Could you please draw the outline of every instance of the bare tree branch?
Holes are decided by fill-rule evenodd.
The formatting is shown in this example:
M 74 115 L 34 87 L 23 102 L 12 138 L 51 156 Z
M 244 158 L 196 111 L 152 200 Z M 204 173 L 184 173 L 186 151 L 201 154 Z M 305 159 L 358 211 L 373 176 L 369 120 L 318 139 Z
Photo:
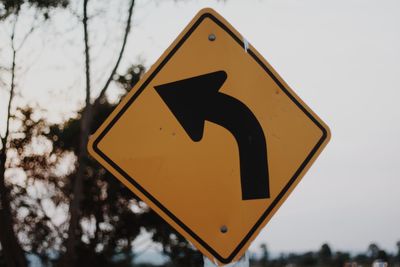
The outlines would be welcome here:
M 83 20 L 82 16 L 80 14 L 74 10 L 69 6 L 67 6 L 67 8 L 72 15 L 80 21 Z
M 86 88 L 86 92 L 85 107 L 83 108 L 82 117 L 80 123 L 80 142 L 79 147 L 77 172 L 72 185 L 72 198 L 69 209 L 70 218 L 69 219 L 68 238 L 66 241 L 66 251 L 61 262 L 61 266 L 67 267 L 76 265 L 77 256 L 76 245 L 79 241 L 81 212 L 80 206 L 83 198 L 83 183 L 86 167 L 86 162 L 85 162 L 87 155 L 86 146 L 90 132 L 90 126 L 92 118 L 90 98 L 91 93 L 90 68 L 90 55 L 87 8 L 89 0 L 83 0 L 83 17 L 82 21 L 84 30 L 85 60 Z
M 4 136 L 0 139 L 2 139 L 2 148 L 5 149 L 6 147 L 7 140 L 9 135 L 10 119 L 11 115 L 11 107 L 12 101 L 14 97 L 15 87 L 15 79 L 16 59 L 16 53 L 17 51 L 15 47 L 14 41 L 16 29 L 16 27 L 18 19 L 18 14 L 16 14 L 16 17 L 13 26 L 11 37 L 12 57 L 11 77 L 10 92 L 7 109 L 6 122 L 6 128 Z
M 5 172 L 7 168 L 6 164 L 7 158 L 7 144 L 9 133 L 12 101 L 14 97 L 15 85 L 16 59 L 15 37 L 16 27 L 18 19 L 18 10 L 15 14 L 15 20 L 12 29 L 11 39 L 12 57 L 11 77 L 10 92 L 7 109 L 7 117 L 5 134 L 1 139 L 2 147 L 0 151 L 0 241 L 4 255 L 6 265 L 12 267 L 27 267 L 27 261 L 24 254 L 16 233 L 13 228 L 14 220 L 12 212 L 9 188 L 6 186 L 5 177 Z
M 131 0 L 127 21 L 125 29 L 124 36 L 121 48 L 116 63 L 109 76 L 99 95 L 95 101 L 93 107 L 94 105 L 94 112 L 100 103 L 106 92 L 118 68 L 125 50 L 125 49 L 127 42 L 128 37 L 130 32 L 132 19 L 133 9 L 135 4 L 135 0 Z
M 85 0 L 84 9 L 84 15 L 83 19 L 84 29 L 84 34 L 85 54 L 85 61 L 86 81 L 86 97 L 85 102 L 86 106 L 90 105 L 91 90 L 90 85 L 90 59 L 89 48 L 88 23 L 87 6 L 88 0 Z
M 18 48 L 16 48 L 17 51 L 21 49 L 26 41 L 29 37 L 37 28 L 37 26 L 36 28 L 34 22 L 32 22 L 32 25 L 30 29 L 25 35 L 19 45 Z M 35 17 L 34 15 L 35 19 L 36 20 L 38 16 L 38 12 L 36 12 Z

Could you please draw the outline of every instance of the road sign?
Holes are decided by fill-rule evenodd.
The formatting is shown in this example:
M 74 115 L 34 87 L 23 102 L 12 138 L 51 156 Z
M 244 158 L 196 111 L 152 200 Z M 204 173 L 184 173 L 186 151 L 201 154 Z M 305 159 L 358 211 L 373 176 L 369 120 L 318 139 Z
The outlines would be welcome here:
M 259 232 L 282 204 L 329 140 L 329 129 L 304 103 L 289 87 L 268 63 L 229 23 L 212 9 L 201 10 L 173 43 L 129 93 L 91 138 L 88 147 L 90 154 L 132 191 L 136 194 L 211 260 L 223 264 L 239 259 Z

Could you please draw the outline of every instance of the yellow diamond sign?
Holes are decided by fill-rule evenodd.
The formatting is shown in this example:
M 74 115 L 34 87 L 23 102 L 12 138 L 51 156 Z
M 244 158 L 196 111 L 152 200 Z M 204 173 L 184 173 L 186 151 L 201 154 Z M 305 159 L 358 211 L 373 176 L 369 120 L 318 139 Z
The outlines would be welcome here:
M 213 261 L 223 264 L 238 260 L 253 240 L 289 195 L 329 140 L 329 129 L 318 117 L 290 88 L 261 55 L 223 18 L 210 8 L 200 11 L 179 36 L 117 107 L 91 138 L 88 148 L 91 155 L 133 192 L 143 199 L 148 205 Z

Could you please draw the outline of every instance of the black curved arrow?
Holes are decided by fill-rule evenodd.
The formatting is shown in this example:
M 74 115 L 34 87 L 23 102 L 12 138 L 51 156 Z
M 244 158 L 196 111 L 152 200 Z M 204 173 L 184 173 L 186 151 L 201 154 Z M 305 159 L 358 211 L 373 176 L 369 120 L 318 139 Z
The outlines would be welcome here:
M 255 116 L 247 106 L 238 100 L 228 95 L 218 92 L 228 76 L 223 70 L 202 75 L 157 86 L 154 87 L 158 93 L 193 141 L 197 142 L 201 140 L 203 136 L 205 119 L 215 123 L 229 130 L 235 138 L 237 142 L 239 150 L 242 196 L 243 200 L 270 198 L 269 185 L 269 180 L 266 145 L 265 137 L 261 126 Z

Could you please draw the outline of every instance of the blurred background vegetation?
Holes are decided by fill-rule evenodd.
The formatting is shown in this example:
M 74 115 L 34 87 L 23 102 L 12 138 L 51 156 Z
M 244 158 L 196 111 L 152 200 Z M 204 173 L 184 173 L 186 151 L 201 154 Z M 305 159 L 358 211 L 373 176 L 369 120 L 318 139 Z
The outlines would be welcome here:
M 203 266 L 202 255 L 110 174 L 88 156 L 86 149 L 87 140 L 123 97 L 140 80 L 146 68 L 141 64 L 134 64 L 123 70 L 119 69 L 131 31 L 135 0 L 127 0 L 121 16 L 126 18 L 123 24 L 124 34 L 117 40 L 110 40 L 119 47 L 109 73 L 105 74 L 104 83 L 94 88 L 91 73 L 93 66 L 91 25 L 92 15 L 102 10 L 88 11 L 95 0 L 70 1 L 66 0 L 0 0 L 0 25 L 10 33 L 10 38 L 1 44 L 8 47 L 0 47 L 0 56 L 10 58 L 0 62 L 0 88 L 7 92 L 6 106 L 5 129 L 1 131 L 0 158 L 0 266 L 18 267 L 37 266 L 154 266 L 134 261 L 141 253 L 134 249 L 140 246 L 140 236 L 147 235 L 152 243 L 157 244 L 165 256 L 163 266 Z M 61 10 L 72 14 L 79 22 L 76 27 L 82 27 L 79 47 L 82 47 L 82 75 L 85 81 L 82 91 L 84 95 L 83 103 L 73 116 L 66 118 L 60 123 L 49 122 L 42 107 L 24 102 L 19 90 L 18 81 L 25 72 L 19 70 L 24 67 L 19 58 L 21 49 L 33 49 L 26 46 L 26 41 L 39 28 L 51 24 L 53 19 Z M 292 253 L 271 257 L 265 244 L 260 249 L 263 253 L 251 255 L 251 266 L 342 266 L 355 262 L 366 267 L 378 259 L 387 262 L 392 266 L 400 266 L 400 241 L 395 254 L 387 253 L 372 243 L 364 254 L 354 255 L 348 252 L 334 251 L 325 243 L 319 251 L 298 254 Z M 20 19 L 28 12 L 33 12 L 36 20 L 20 33 Z M 107 93 L 112 84 L 120 89 L 117 99 L 110 100 Z

